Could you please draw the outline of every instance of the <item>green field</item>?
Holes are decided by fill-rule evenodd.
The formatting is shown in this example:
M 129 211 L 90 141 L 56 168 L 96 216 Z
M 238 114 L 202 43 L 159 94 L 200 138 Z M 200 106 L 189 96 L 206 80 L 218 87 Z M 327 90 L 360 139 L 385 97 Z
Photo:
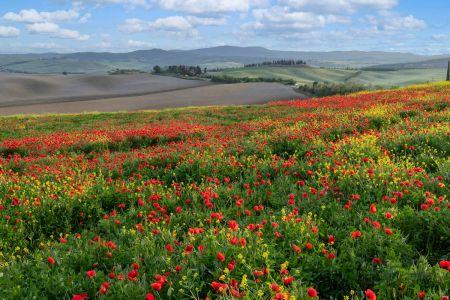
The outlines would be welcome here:
M 450 286 L 450 81 L 406 88 L 306 100 L 281 101 L 263 105 L 195 107 L 155 111 L 0 117 L 0 299 L 144 300 L 225 299 L 260 300 L 346 300 L 448 300 Z
M 272 78 L 293 79 L 299 83 L 304 84 L 311 83 L 315 81 L 319 82 L 342 83 L 350 82 L 374 86 L 381 86 L 385 87 L 398 86 L 402 86 L 437 81 L 445 79 L 446 69 L 408 69 L 392 71 L 377 71 L 355 70 L 317 68 L 301 66 L 264 66 L 262 67 L 257 67 L 230 69 L 218 72 L 211 72 L 210 75 L 225 75 L 233 77 L 242 78 L 246 77 L 253 78 L 259 77 L 268 78 Z

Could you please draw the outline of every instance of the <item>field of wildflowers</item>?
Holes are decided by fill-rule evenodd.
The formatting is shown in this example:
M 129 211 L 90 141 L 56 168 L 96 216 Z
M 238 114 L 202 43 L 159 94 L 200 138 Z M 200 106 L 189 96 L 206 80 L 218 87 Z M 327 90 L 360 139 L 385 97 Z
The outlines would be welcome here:
M 213 107 L 152 112 L 10 117 L 0 118 L 0 299 L 393 299 L 448 299 L 450 286 L 450 84 L 442 83 L 403 89 L 245 107 Z

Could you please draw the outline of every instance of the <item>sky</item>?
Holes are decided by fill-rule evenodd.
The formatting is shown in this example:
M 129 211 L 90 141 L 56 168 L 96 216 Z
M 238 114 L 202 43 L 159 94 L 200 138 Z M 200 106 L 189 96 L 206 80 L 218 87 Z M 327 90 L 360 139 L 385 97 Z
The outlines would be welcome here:
M 62 0 L 0 0 L 0 53 L 29 53 L 95 51 L 125 52 L 143 49 L 159 48 L 164 49 L 192 49 L 224 45 L 247 46 L 258 46 L 281 50 L 314 51 L 351 50 L 409 52 L 420 54 L 450 54 L 450 0 L 233 0 L 80 0 L 76 1 Z

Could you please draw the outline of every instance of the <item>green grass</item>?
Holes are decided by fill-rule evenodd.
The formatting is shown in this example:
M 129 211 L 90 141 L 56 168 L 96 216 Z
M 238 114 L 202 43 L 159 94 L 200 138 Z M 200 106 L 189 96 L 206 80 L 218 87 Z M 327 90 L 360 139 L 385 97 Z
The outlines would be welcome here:
M 258 67 L 230 69 L 219 72 L 211 72 L 212 75 L 225 75 L 240 78 L 245 77 L 254 78 L 258 77 L 271 78 L 293 79 L 299 83 L 304 84 L 311 83 L 315 81 L 319 82 L 342 83 L 350 82 L 374 86 L 381 86 L 386 87 L 397 86 L 401 86 L 444 80 L 446 70 L 442 69 L 412 69 L 392 71 L 375 71 L 316 68 L 300 66 L 265 66 L 263 67 Z

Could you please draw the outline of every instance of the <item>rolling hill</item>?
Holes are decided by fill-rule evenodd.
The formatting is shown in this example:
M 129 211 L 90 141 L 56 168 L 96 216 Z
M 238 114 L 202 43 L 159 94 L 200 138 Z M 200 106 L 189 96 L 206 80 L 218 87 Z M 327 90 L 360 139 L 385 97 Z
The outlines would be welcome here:
M 415 62 L 402 63 L 388 64 L 372 66 L 365 69 L 372 70 L 391 70 L 414 69 L 424 69 L 443 68 L 447 68 L 448 64 L 450 60 L 450 56 L 441 58 L 427 60 Z
M 356 68 L 387 64 L 418 62 L 430 59 L 436 59 L 441 57 L 425 56 L 408 53 L 378 52 L 349 51 L 315 52 L 286 51 L 272 50 L 260 47 L 248 47 L 221 46 L 217 47 L 189 50 L 164 50 L 160 49 L 142 50 L 125 53 L 109 53 L 85 52 L 62 54 L 55 53 L 37 54 L 16 54 L 12 55 L 6 54 L 0 55 L 0 72 L 32 73 L 51 74 L 66 72 L 71 73 L 93 73 L 101 74 L 116 68 L 150 70 L 156 65 L 164 66 L 177 64 L 198 65 L 211 68 L 237 67 L 252 63 L 258 63 L 269 60 L 280 59 L 298 59 L 305 60 L 309 65 L 323 67 L 332 67 L 343 68 L 347 67 Z
M 384 87 L 401 86 L 444 80 L 446 73 L 446 68 L 421 69 L 383 70 L 354 70 L 338 69 L 316 68 L 305 66 L 263 66 L 261 67 L 254 67 L 231 69 L 218 72 L 212 72 L 211 75 L 224 75 L 236 78 L 246 78 L 244 77 L 255 78 L 259 77 L 266 78 L 273 78 L 292 79 L 302 84 L 308 84 L 314 82 L 345 83 L 349 82 L 373 86 L 380 86 Z

